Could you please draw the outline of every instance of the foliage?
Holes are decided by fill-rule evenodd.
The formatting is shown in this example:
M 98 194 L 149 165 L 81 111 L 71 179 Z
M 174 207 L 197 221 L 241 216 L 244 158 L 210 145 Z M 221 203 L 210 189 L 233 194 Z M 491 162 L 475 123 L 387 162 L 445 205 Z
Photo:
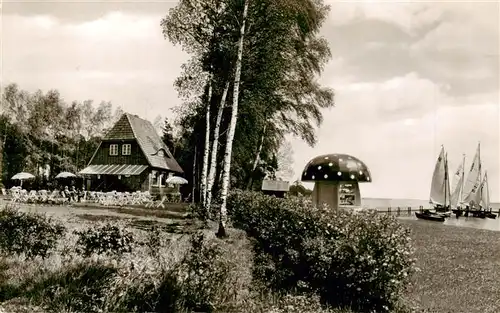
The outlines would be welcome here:
M 12 255 L 19 255 L 23 254 L 28 258 L 33 258 L 38 256 L 45 258 L 49 255 L 50 251 L 56 247 L 57 241 L 61 238 L 65 231 L 65 227 L 45 215 L 40 214 L 21 212 L 18 208 L 11 206 L 5 206 L 0 212 L 0 250 L 3 254 Z
M 168 120 L 168 118 L 165 118 L 164 124 L 162 128 L 162 135 L 161 139 L 173 154 L 175 155 L 176 147 L 173 130 L 172 126 Z
M 318 84 L 317 78 L 330 57 L 330 50 L 325 40 L 319 36 L 319 30 L 328 14 L 328 7 L 320 0 L 294 0 L 290 1 L 261 0 L 249 2 L 248 27 L 245 37 L 239 99 L 233 98 L 233 90 L 229 90 L 226 109 L 224 109 L 220 131 L 219 150 L 224 151 L 232 104 L 235 100 L 239 102 L 238 116 L 231 159 L 231 186 L 238 188 L 249 186 L 259 186 L 267 171 L 275 172 L 278 168 L 277 153 L 285 135 L 290 134 L 301 138 L 311 145 L 315 143 L 315 129 L 322 121 L 321 109 L 333 107 L 333 91 Z M 244 1 L 220 0 L 183 0 L 171 9 L 161 24 L 164 35 L 174 44 L 178 44 L 191 55 L 189 61 L 181 66 L 182 72 L 174 85 L 184 102 L 178 110 L 177 123 L 180 128 L 179 142 L 184 151 L 177 159 L 188 176 L 199 182 L 199 171 L 202 167 L 204 140 L 198 135 L 205 132 L 205 113 L 204 106 L 207 95 L 207 77 L 211 77 L 213 85 L 213 98 L 210 104 L 210 112 L 217 112 L 226 83 L 232 81 L 235 66 L 236 50 Z M 219 153 L 214 193 L 218 192 L 223 161 L 223 153 Z M 215 125 L 216 114 L 211 114 L 210 125 Z M 259 159 L 257 167 L 252 166 Z
M 53 272 L 43 276 L 30 287 L 24 289 L 24 295 L 30 298 L 33 302 L 40 303 L 54 312 L 63 312 L 69 310 L 76 312 L 102 312 L 101 308 L 103 307 L 106 296 L 111 283 L 117 270 L 113 266 L 99 262 L 87 262 L 89 261 L 70 265 L 59 272 Z
M 161 247 L 163 243 L 162 240 L 161 231 L 158 227 L 158 226 L 154 225 L 151 229 L 151 230 L 148 234 L 146 244 L 150 256 L 157 259 L 159 256 L 159 252 L 158 247 Z
M 176 254 L 176 261 L 171 261 L 165 264 L 165 260 L 158 266 L 148 266 L 147 260 L 141 260 L 137 265 L 121 271 L 113 284 L 108 301 L 107 311 L 121 312 L 241 312 L 242 298 L 246 295 L 251 283 L 251 269 L 248 265 L 252 263 L 249 243 L 242 237 L 237 243 L 244 242 L 242 247 L 235 244 L 229 244 L 204 233 L 200 232 L 190 236 L 186 249 L 179 250 L 178 246 L 171 244 L 162 249 L 163 253 L 169 252 Z
M 132 233 L 125 229 L 117 225 L 114 225 L 110 223 L 105 223 L 107 224 L 97 227 L 93 227 L 80 231 L 73 231 L 78 236 L 77 247 L 77 251 L 82 255 L 87 257 L 95 253 L 96 254 L 121 255 L 122 253 L 131 252 L 134 239 Z
M 50 90 L 44 93 L 40 90 L 32 93 L 22 90 L 15 84 L 9 84 L 3 88 L 0 121 L 0 147 L 1 151 L 0 166 L 2 180 L 10 186 L 10 177 L 21 171 L 31 172 L 39 178 L 34 182 L 29 182 L 33 188 L 46 188 L 47 178 L 52 178 L 62 171 L 69 171 L 76 172 L 87 164 L 98 145 L 101 138 L 105 133 L 117 120 L 123 112 L 118 106 L 113 113 L 112 103 L 104 102 L 94 106 L 92 99 L 81 102 L 74 101 L 70 104 L 66 103 L 57 90 Z M 44 173 L 41 169 L 50 168 L 49 173 Z
M 289 192 L 288 194 L 292 196 L 309 196 L 312 194 L 312 190 L 308 189 L 298 180 L 297 179 L 290 187 Z
M 374 310 L 381 311 L 392 309 L 409 281 L 409 277 L 413 270 L 414 262 L 409 234 L 409 230 L 400 224 L 392 217 L 375 213 L 362 213 L 358 214 L 345 210 L 333 211 L 327 208 L 316 208 L 301 199 L 281 199 L 265 196 L 259 193 L 237 191 L 231 194 L 228 204 L 228 210 L 234 225 L 241 228 L 257 240 L 256 249 L 258 254 L 255 274 L 275 289 L 313 291 L 318 293 L 324 301 L 339 307 L 351 305 L 356 309 L 367 311 Z
M 332 313 L 339 312 L 336 310 L 334 311 L 330 309 L 323 307 L 318 296 L 314 294 L 296 295 L 291 295 L 289 294 L 282 297 L 278 302 L 268 313 Z

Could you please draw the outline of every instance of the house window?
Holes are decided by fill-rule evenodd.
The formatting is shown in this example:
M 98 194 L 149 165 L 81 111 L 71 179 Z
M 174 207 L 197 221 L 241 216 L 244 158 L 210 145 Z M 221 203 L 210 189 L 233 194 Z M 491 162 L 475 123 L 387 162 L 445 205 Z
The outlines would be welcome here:
M 122 155 L 131 155 L 131 144 L 123 144 L 122 147 Z
M 168 175 L 167 179 L 174 176 L 173 173 L 169 172 L 171 173 L 168 173 Z M 169 183 L 168 186 L 170 188 L 174 188 L 175 187 L 174 184 Z
M 151 186 L 156 186 L 154 187 L 158 186 L 158 182 L 159 174 L 157 171 L 152 171 L 151 176 Z
M 111 144 L 110 147 L 109 154 L 112 155 L 118 155 L 118 145 L 116 144 Z
M 166 185 L 166 181 L 167 175 L 163 174 L 161 174 L 160 177 L 160 185 L 161 187 L 165 187 Z

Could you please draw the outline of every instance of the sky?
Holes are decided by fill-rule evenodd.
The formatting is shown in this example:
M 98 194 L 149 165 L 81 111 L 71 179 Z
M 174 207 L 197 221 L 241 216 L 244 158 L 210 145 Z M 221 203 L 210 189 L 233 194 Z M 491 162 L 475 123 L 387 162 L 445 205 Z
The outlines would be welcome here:
M 468 170 L 479 140 L 483 166 L 488 172 L 491 201 L 500 201 L 500 112 L 499 89 L 500 2 L 477 2 L 325 1 L 331 4 L 330 16 L 324 25 L 321 34 L 328 40 L 333 56 L 320 79 L 321 84 L 334 88 L 336 95 L 336 107 L 323 112 L 325 120 L 318 130 L 318 144 L 313 148 L 294 138 L 290 138 L 294 153 L 294 180 L 298 178 L 307 162 L 318 155 L 330 153 L 348 153 L 367 163 L 372 175 L 372 182 L 361 184 L 362 197 L 428 199 L 433 168 L 441 146 L 445 146 L 452 172 L 462 161 L 462 154 L 466 153 L 466 166 Z M 15 83 L 28 91 L 58 89 L 66 101 L 93 99 L 97 102 L 108 101 L 130 113 L 137 114 L 152 121 L 159 115 L 174 118 L 173 108 L 181 103 L 172 85 L 188 55 L 164 39 L 160 26 L 161 19 L 177 1 L 7 1 L 3 0 L 1 20 L 1 84 Z

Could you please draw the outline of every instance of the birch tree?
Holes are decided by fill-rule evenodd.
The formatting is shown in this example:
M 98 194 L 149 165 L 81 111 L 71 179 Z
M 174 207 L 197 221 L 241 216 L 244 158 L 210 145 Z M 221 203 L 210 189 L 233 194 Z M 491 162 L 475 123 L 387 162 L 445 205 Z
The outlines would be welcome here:
M 207 199 L 205 205 L 205 209 L 208 213 L 208 217 L 210 218 L 211 212 L 211 203 L 213 195 L 213 187 L 216 173 L 217 157 L 219 145 L 220 126 L 221 124 L 223 113 L 226 103 L 227 94 L 230 86 L 230 82 L 228 81 L 225 86 L 223 92 L 219 106 L 218 111 L 217 117 L 213 133 L 213 139 L 211 153 L 210 161 L 210 165 L 207 182 Z
M 248 4 L 249 0 L 244 0 L 243 14 L 241 20 L 240 37 L 238 43 L 238 49 L 236 62 L 233 89 L 233 99 L 231 111 L 231 117 L 229 129 L 227 137 L 226 148 L 224 158 L 224 163 L 221 194 L 221 204 L 219 214 L 219 228 L 217 234 L 218 237 L 226 237 L 227 203 L 227 199 L 229 187 L 231 162 L 233 141 L 238 117 L 238 106 L 240 82 L 242 64 L 243 50 L 243 46 L 245 34 L 245 28 L 247 20 L 248 8 Z
M 193 58 L 188 62 L 205 71 L 209 68 L 214 80 L 211 111 L 210 124 L 213 128 L 211 137 L 210 165 L 208 169 L 206 206 L 208 210 L 213 198 L 211 191 L 219 191 L 223 196 L 223 180 L 227 178 L 227 189 L 230 185 L 244 188 L 248 183 L 248 179 L 262 179 L 262 169 L 272 167 L 281 142 L 286 134 L 298 136 L 311 145 L 315 144 L 315 127 L 322 122 L 321 109 L 333 107 L 333 91 L 318 84 L 316 80 L 330 56 L 328 45 L 317 33 L 329 10 L 320 0 L 257 0 L 247 3 L 242 0 L 219 0 L 223 9 L 218 21 L 209 18 L 206 23 L 198 24 L 199 16 L 206 16 L 214 11 L 216 1 L 202 0 L 191 5 L 191 9 L 207 11 L 195 14 L 193 18 L 177 17 L 185 42 L 192 40 L 199 46 L 208 47 L 205 53 L 199 53 L 194 49 L 188 49 Z M 200 133 L 206 132 L 206 116 L 202 107 L 187 107 L 194 103 L 199 106 L 205 102 L 191 99 L 185 101 L 185 110 L 179 110 L 183 143 L 188 150 L 195 146 Z M 178 89 L 179 95 L 194 94 L 199 86 L 199 71 L 188 73 L 185 69 L 182 74 L 182 88 Z M 242 22 L 241 16 L 245 3 L 247 7 L 246 25 L 242 49 L 245 55 L 240 62 L 240 74 L 236 99 L 234 85 Z M 227 105 L 232 110 L 225 110 L 222 99 L 227 82 L 231 79 L 232 85 L 227 92 Z M 225 152 L 222 159 L 216 154 L 219 149 L 226 151 L 231 150 L 229 162 L 225 162 L 228 156 Z M 206 36 L 205 31 L 210 23 L 214 24 L 212 36 Z M 203 141 L 199 142 L 198 151 L 203 149 Z M 230 139 L 231 125 L 234 130 Z M 193 24 L 198 29 L 192 32 Z M 214 182 L 209 181 L 213 173 Z M 233 110 L 236 101 L 237 112 Z M 237 124 L 233 118 L 236 112 Z M 216 126 L 219 116 L 221 123 Z M 224 179 L 214 179 L 222 175 Z M 186 161 L 183 165 L 190 166 Z M 205 43 L 199 38 L 205 38 Z
M 212 97 L 212 82 L 210 78 L 208 85 L 208 93 L 206 106 L 205 121 L 205 141 L 203 157 L 203 165 L 201 179 L 201 197 L 203 208 L 207 208 L 206 204 L 207 194 L 207 178 L 208 166 L 210 147 L 210 108 Z
M 210 150 L 210 108 L 212 103 L 213 81 L 213 76 L 214 68 L 209 60 L 211 49 L 216 45 L 215 30 L 218 26 L 220 20 L 225 7 L 224 1 L 216 0 L 181 0 L 177 6 L 170 10 L 169 14 L 166 18 L 162 20 L 163 33 L 173 44 L 181 44 L 185 50 L 196 56 L 192 61 L 190 70 L 201 68 L 208 75 L 188 75 L 177 81 L 180 87 L 187 84 L 189 86 L 200 85 L 200 77 L 208 83 L 208 93 L 205 104 L 205 142 L 203 151 L 202 172 L 200 184 L 202 205 L 206 208 L 208 165 Z M 181 91 L 190 90 L 184 96 L 193 96 L 192 89 L 180 88 Z

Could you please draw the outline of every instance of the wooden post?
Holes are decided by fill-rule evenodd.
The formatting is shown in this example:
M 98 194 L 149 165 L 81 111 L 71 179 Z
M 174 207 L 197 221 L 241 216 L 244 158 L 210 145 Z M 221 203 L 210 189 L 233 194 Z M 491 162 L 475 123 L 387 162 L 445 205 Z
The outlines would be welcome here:
M 388 207 L 388 213 L 391 213 L 392 208 L 390 207 Z

